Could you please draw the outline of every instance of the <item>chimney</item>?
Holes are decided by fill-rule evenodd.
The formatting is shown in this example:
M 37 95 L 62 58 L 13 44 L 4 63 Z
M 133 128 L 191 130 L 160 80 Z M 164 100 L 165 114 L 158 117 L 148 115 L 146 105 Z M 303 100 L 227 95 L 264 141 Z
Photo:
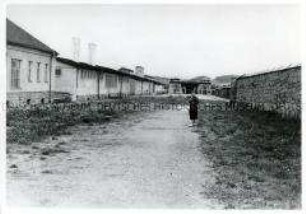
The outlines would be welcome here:
M 135 69 L 135 74 L 139 76 L 144 76 L 144 67 L 140 66 L 136 66 Z
M 74 37 L 72 38 L 73 52 L 73 60 L 75 61 L 79 61 L 80 53 L 80 38 L 76 37 Z
M 89 56 L 88 61 L 89 64 L 93 64 L 97 63 L 94 61 L 96 60 L 95 57 L 97 45 L 94 43 L 88 43 Z

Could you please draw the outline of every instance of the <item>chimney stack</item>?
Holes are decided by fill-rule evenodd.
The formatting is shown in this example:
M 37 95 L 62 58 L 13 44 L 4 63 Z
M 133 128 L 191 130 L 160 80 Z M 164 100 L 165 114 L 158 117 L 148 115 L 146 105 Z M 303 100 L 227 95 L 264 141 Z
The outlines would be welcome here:
M 144 76 L 144 67 L 143 66 L 139 66 L 139 65 L 135 67 L 135 74 L 139 76 Z
M 93 65 L 93 64 L 97 63 L 94 61 L 96 60 L 95 57 L 97 45 L 94 43 L 88 43 L 89 57 L 88 55 L 89 59 L 88 57 L 88 63 Z
M 75 61 L 79 61 L 80 53 L 80 38 L 76 37 L 74 37 L 72 38 L 73 52 L 73 60 Z

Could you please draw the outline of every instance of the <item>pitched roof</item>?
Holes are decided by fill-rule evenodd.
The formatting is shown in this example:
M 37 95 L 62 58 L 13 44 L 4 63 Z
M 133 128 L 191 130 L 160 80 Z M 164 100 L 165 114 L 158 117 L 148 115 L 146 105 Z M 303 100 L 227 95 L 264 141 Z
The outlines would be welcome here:
M 6 20 L 7 26 L 7 44 L 19 46 L 27 48 L 29 48 L 45 52 L 55 54 L 57 55 L 57 52 L 46 45 L 36 38 L 20 27 L 8 19 Z

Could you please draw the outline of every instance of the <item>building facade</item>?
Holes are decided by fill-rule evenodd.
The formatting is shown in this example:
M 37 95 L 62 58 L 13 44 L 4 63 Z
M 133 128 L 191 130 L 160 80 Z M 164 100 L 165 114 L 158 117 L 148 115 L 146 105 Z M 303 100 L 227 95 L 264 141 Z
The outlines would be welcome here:
M 181 94 L 183 93 L 182 86 L 180 79 L 174 78 L 172 79 L 170 79 L 168 90 L 168 93 L 171 94 Z
M 211 81 L 209 80 L 203 80 L 199 82 L 197 82 L 196 91 L 197 94 L 210 94 L 208 95 L 212 94 L 211 85 Z
M 160 83 L 151 79 L 135 75 L 134 72 L 124 72 L 121 70 L 116 70 L 100 66 L 95 66 L 80 62 L 76 62 L 65 58 L 57 57 L 57 66 L 56 66 L 54 86 L 58 92 L 67 93 L 71 95 L 72 100 L 87 100 L 100 98 L 125 97 L 136 95 L 151 95 L 155 94 L 155 89 L 161 85 Z
M 182 92 L 185 94 L 189 94 L 193 93 L 198 94 L 211 94 L 212 90 L 211 89 L 211 83 L 210 79 L 192 79 L 190 80 L 186 80 L 180 81 L 181 83 L 182 88 Z
M 228 99 L 230 99 L 231 93 L 231 84 L 226 84 L 222 85 L 219 85 L 214 87 L 213 95 L 214 94 L 216 96 Z
M 25 103 L 36 103 L 40 102 L 42 103 L 50 101 L 56 93 L 53 93 L 51 89 L 52 85 L 52 74 L 55 68 L 55 58 L 57 53 L 46 45 L 44 44 L 11 21 L 7 19 L 7 48 L 6 52 L 7 88 L 7 97 L 8 103 L 16 103 L 20 104 Z

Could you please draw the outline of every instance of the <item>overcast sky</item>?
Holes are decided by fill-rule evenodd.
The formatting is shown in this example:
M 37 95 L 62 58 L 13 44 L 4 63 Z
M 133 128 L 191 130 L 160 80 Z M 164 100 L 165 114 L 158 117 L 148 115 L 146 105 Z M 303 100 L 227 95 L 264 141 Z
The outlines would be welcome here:
M 202 75 L 213 77 L 225 74 L 242 74 L 300 62 L 300 56 L 299 7 L 292 5 L 252 5 L 160 5 L 42 5 L 9 5 L 7 12 L 7 17 L 25 29 L 65 57 L 73 58 L 72 37 L 79 37 L 81 41 L 81 61 L 88 61 L 88 42 L 97 43 L 96 60 L 98 64 L 115 68 L 125 67 L 133 68 L 137 65 L 145 66 L 145 73 L 152 75 L 159 75 L 169 77 L 189 78 Z

